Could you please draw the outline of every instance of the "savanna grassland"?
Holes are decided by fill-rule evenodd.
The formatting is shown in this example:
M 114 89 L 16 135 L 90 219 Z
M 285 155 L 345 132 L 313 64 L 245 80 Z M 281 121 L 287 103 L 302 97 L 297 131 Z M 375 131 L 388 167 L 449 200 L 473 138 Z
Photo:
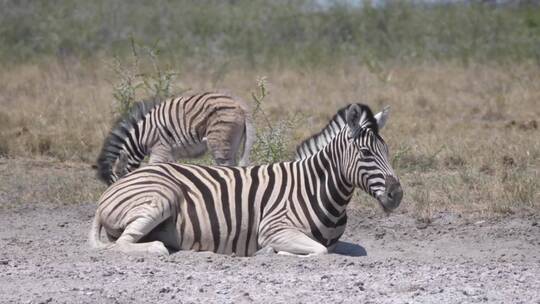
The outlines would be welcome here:
M 480 303 L 536 303 L 540 297 L 540 66 L 540 3 L 536 1 L 365 1 L 365 6 L 353 1 L 289 1 L 235 0 L 171 1 L 72 0 L 32 1 L 0 0 L 0 228 L 0 303 Z M 95 178 L 95 162 L 103 141 L 114 123 L 138 100 L 187 94 L 205 90 L 224 91 L 243 99 L 252 108 L 258 136 L 251 155 L 255 164 L 293 159 L 295 145 L 311 134 L 320 130 L 339 108 L 355 101 L 367 104 L 376 112 L 391 106 L 389 122 L 381 132 L 389 146 L 391 161 L 405 191 L 401 205 L 390 217 L 382 213 L 374 199 L 358 191 L 347 211 L 347 228 L 333 254 L 304 258 L 267 254 L 246 258 L 183 250 L 164 257 L 135 257 L 108 250 L 91 250 L 86 242 L 96 203 L 105 186 Z M 205 157 L 187 162 L 212 163 Z
M 255 96 L 265 95 L 255 115 L 259 132 L 259 140 L 253 152 L 258 163 L 291 159 L 296 144 L 322 127 L 338 108 L 352 102 L 364 102 L 377 112 L 387 105 L 391 105 L 391 118 L 383 134 L 391 149 L 392 162 L 404 185 L 405 193 L 403 209 L 427 221 L 434 211 L 449 210 L 464 214 L 503 214 L 539 208 L 540 131 L 538 127 L 540 111 L 540 75 L 538 46 L 540 42 L 540 8 L 534 4 L 506 6 L 474 5 L 416 6 L 406 2 L 390 3 L 381 7 L 348 7 L 344 2 L 319 7 L 307 1 L 266 3 L 246 1 L 235 4 L 207 1 L 196 4 L 160 1 L 156 4 L 109 2 L 81 3 L 60 0 L 55 7 L 45 3 L 18 3 L 6 1 L 1 23 L 2 35 L 0 82 L 0 151 L 4 163 L 23 158 L 83 164 L 89 168 L 95 160 L 104 138 L 124 106 L 148 97 L 164 97 L 205 90 L 221 90 L 239 97 L 256 109 Z M 53 182 L 78 193 L 63 190 L 68 197 L 95 200 L 102 189 L 91 179 L 82 187 L 72 187 L 73 178 Z M 2 182 L 6 189 L 21 181 L 14 179 Z M 50 193 L 61 202 L 64 194 Z
M 267 134 L 265 123 L 258 119 L 261 136 L 280 136 L 268 139 L 272 145 L 283 145 L 283 159 L 292 159 L 294 146 L 303 138 L 320 129 L 339 107 L 351 102 L 365 102 L 378 111 L 387 105 L 391 106 L 391 118 L 383 134 L 390 147 L 394 166 L 406 188 L 405 208 L 427 217 L 434 211 L 449 210 L 460 212 L 505 213 L 518 210 L 538 208 L 540 147 L 538 124 L 540 89 L 540 73 L 537 66 L 525 64 L 503 67 L 488 65 L 455 66 L 451 64 L 434 63 L 430 64 L 393 66 L 384 71 L 384 78 L 361 66 L 337 66 L 306 71 L 284 70 L 247 71 L 236 70 L 226 74 L 217 82 L 202 72 L 185 74 L 178 82 L 182 87 L 200 90 L 225 90 L 251 102 L 251 92 L 258 94 L 256 79 L 265 76 L 267 95 L 263 100 L 264 112 L 271 119 L 275 133 Z M 2 112 L 2 151 L 7 158 L 44 158 L 92 165 L 114 118 L 115 103 L 112 97 L 114 77 L 101 63 L 66 65 L 56 62 L 12 68 L 1 74 L 3 107 Z M 254 151 L 260 163 L 271 157 L 261 151 Z

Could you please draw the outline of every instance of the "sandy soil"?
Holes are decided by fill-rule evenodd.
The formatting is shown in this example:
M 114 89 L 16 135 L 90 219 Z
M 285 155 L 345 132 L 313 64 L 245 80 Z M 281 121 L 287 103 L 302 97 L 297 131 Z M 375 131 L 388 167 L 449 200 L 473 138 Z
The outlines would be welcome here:
M 408 214 L 396 214 L 389 216 L 366 214 L 358 204 L 351 209 L 348 228 L 337 249 L 338 253 L 320 257 L 304 258 L 268 254 L 247 258 L 225 256 L 208 253 L 178 252 L 166 257 L 134 257 L 115 252 L 99 252 L 90 250 L 85 241 L 95 208 L 93 202 L 61 204 L 28 200 L 16 201 L 19 197 L 5 191 L 0 191 L 0 248 L 0 303 L 202 303 L 370 303 L 540 303 L 540 215 L 515 215 L 503 218 L 471 219 L 447 213 L 435 214 L 433 223 L 427 226 L 420 224 Z M 25 185 L 16 191 L 25 191 Z

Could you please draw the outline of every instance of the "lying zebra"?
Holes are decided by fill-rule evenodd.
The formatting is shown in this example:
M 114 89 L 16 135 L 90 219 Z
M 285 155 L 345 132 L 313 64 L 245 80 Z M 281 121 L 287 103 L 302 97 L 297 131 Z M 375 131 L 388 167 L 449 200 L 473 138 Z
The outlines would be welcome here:
M 243 168 L 231 167 L 187 165 L 165 163 L 146 166 L 126 176 L 107 189 L 100 199 L 90 234 L 90 244 L 96 248 L 107 248 L 128 253 L 147 252 L 158 254 L 169 254 L 165 246 L 175 250 L 214 251 L 218 253 L 248 256 L 267 246 L 280 253 L 303 255 L 324 254 L 332 250 L 345 229 L 347 219 L 346 208 L 357 186 L 377 199 L 384 210 L 388 212 L 399 206 L 402 196 L 401 186 L 388 161 L 388 148 L 378 132 L 379 126 L 368 106 L 353 104 L 346 111 L 346 127 L 340 130 L 322 150 L 302 160 Z M 117 239 L 112 243 L 103 243 L 99 236 L 103 227 L 110 239 Z
M 190 96 L 184 96 L 167 100 L 163 102 L 142 102 L 135 105 L 129 114 L 118 122 L 105 141 L 97 161 L 98 178 L 104 182 L 110 185 L 124 175 L 139 167 L 145 157 L 149 156 L 148 163 L 165 162 L 174 162 L 180 158 L 193 157 L 198 157 L 204 154 L 209 148 L 216 163 L 220 165 L 237 165 L 236 158 L 242 139 L 244 140 L 244 149 L 240 164 L 242 166 L 248 165 L 250 151 L 254 138 L 254 132 L 247 108 L 243 103 L 224 94 L 207 92 Z

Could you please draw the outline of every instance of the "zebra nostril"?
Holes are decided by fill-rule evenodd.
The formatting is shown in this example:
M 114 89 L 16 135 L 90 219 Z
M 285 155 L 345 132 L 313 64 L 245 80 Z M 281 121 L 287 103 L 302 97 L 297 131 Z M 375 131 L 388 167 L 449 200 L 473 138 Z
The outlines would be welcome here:
M 398 184 L 394 190 L 392 191 L 391 195 L 394 201 L 395 200 L 396 202 L 400 202 L 403 196 L 403 191 L 400 185 Z
M 386 190 L 386 194 L 387 198 L 395 204 L 399 204 L 401 200 L 403 194 L 402 191 L 401 186 L 398 180 L 392 176 L 386 176 L 385 180 L 387 189 Z

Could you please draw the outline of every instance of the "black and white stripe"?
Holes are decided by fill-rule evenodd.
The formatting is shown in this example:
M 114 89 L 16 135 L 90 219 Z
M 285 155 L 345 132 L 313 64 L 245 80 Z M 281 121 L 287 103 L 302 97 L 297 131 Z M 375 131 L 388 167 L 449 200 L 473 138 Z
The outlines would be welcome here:
M 188 165 L 165 163 L 146 166 L 129 174 L 107 189 L 100 199 L 90 237 L 91 244 L 95 247 L 110 248 L 132 253 L 140 251 L 167 254 L 164 245 L 174 250 L 210 251 L 219 253 L 246 256 L 252 255 L 262 248 L 269 247 L 278 252 L 294 254 L 323 254 L 331 250 L 343 233 L 347 222 L 346 208 L 356 187 L 361 188 L 376 198 L 385 210 L 390 211 L 400 204 L 402 193 L 398 180 L 388 161 L 388 150 L 375 125 L 376 121 L 367 106 L 352 105 L 346 112 L 347 127 L 341 129 L 322 150 L 303 160 L 248 167 L 229 167 Z M 115 242 L 107 245 L 99 240 L 102 227 Z
M 184 96 L 169 99 L 163 102 L 150 101 L 137 103 L 126 116 L 119 120 L 105 141 L 101 152 L 97 160 L 98 178 L 109 185 L 124 175 L 139 167 L 144 158 L 148 156 L 149 163 L 162 162 L 173 162 L 180 158 L 197 157 L 210 150 L 216 163 L 222 165 L 236 165 L 236 155 L 243 139 L 245 148 L 239 165 L 244 166 L 248 164 L 250 151 L 254 138 L 254 132 L 247 107 L 240 101 L 225 94 L 208 92 L 189 96 Z
M 338 110 L 338 112 L 334 115 L 326 126 L 319 132 L 306 139 L 296 147 L 295 158 L 297 160 L 306 158 L 309 156 L 314 154 L 326 146 L 333 138 L 337 134 L 346 126 L 346 111 L 350 105 L 347 105 Z M 376 132 L 378 132 L 378 128 L 382 128 L 387 120 L 389 112 L 389 105 L 383 109 L 383 111 L 374 115 L 376 124 L 371 123 L 368 119 L 360 119 L 361 123 L 372 124 L 371 126 L 363 126 L 371 128 Z M 363 105 L 359 103 L 355 104 L 361 107 Z

